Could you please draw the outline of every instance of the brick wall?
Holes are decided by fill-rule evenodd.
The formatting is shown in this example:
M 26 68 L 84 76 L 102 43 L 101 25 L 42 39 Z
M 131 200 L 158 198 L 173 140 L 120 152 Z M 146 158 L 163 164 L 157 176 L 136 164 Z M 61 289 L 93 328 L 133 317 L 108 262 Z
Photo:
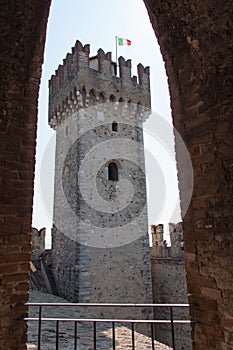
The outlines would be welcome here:
M 0 242 L 1 246 L 0 265 L 0 298 L 1 302 L 0 349 L 26 350 L 26 324 L 18 319 L 27 315 L 27 308 L 16 304 L 28 301 L 31 226 L 32 204 L 34 169 L 36 128 L 37 116 L 37 103 L 46 26 L 50 1 L 1 1 L 0 19 L 1 25 L 0 33 L 1 39 L 0 70 L 1 81 L 0 98 L 0 146 L 1 150 L 0 161 Z
M 168 76 L 173 118 L 175 126 L 182 136 L 190 153 L 194 171 L 194 184 L 193 197 L 188 211 L 183 220 L 184 230 L 185 254 L 189 300 L 197 305 L 191 316 L 199 322 L 193 326 L 192 338 L 194 342 L 193 349 L 197 350 L 210 349 L 229 349 L 233 347 L 232 327 L 233 321 L 232 304 L 233 288 L 232 251 L 233 247 L 232 230 L 233 225 L 232 208 L 232 180 L 233 176 L 232 125 L 232 17 L 228 15 L 233 11 L 231 1 L 217 2 L 212 0 L 200 1 L 180 1 L 144 0 L 149 11 L 149 15 L 160 45 Z M 185 208 L 186 194 L 191 185 L 189 178 L 185 176 L 187 172 L 187 165 L 183 162 L 182 153 L 177 142 L 176 146 L 178 166 L 179 187 L 181 192 L 181 208 Z

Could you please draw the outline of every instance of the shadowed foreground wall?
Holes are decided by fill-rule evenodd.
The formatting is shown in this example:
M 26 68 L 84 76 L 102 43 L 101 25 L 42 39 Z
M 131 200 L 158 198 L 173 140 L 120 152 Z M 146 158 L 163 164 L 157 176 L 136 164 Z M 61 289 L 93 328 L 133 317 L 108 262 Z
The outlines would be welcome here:
M 198 350 L 208 349 L 229 350 L 233 348 L 232 247 L 233 249 L 232 186 L 233 157 L 232 150 L 232 30 L 232 0 L 224 1 L 144 0 L 159 42 L 166 65 L 171 96 L 171 101 L 175 126 L 184 138 L 192 158 L 194 170 L 194 191 L 190 208 L 184 220 L 184 238 L 186 250 L 186 268 L 190 301 L 199 305 L 193 309 L 192 316 L 200 322 L 193 326 L 193 349 Z M 50 1 L 30 0 L 2 0 L 0 9 L 1 37 L 0 72 L 1 76 L 0 119 L 0 127 L 1 157 L 0 162 L 1 180 L 1 255 L 0 259 L 1 327 L 0 349 L 25 349 L 26 330 L 16 318 L 27 312 L 26 308 L 16 310 L 15 303 L 27 300 L 29 260 L 30 256 L 30 232 L 32 204 L 37 101 L 47 19 Z M 181 160 L 181 153 L 176 145 L 182 205 L 184 207 L 189 178 L 185 180 L 185 166 Z
M 20 302 L 26 302 L 28 298 L 31 224 L 34 171 L 38 92 L 42 66 L 46 26 L 50 2 L 37 0 L 32 1 L 9 0 L 0 2 L 0 35 L 1 39 L 0 70 L 1 83 L 0 94 L 0 184 L 1 188 L 0 197 L 0 242 L 1 246 L 0 265 L 0 298 L 1 302 L 0 349 L 5 350 L 15 349 L 19 350 L 26 349 L 26 324 L 16 319 L 27 315 L 27 308 L 16 306 Z
M 233 271 L 232 266 L 233 234 L 232 230 L 233 226 L 232 207 L 233 202 L 232 189 L 233 164 L 232 111 L 232 70 L 232 1 L 185 1 L 181 0 L 163 1 L 145 0 L 151 21 L 159 42 L 165 63 L 168 76 L 174 125 L 183 137 L 191 156 L 194 173 L 194 187 L 192 201 L 184 220 L 184 230 L 185 252 L 188 291 L 190 295 L 189 300 L 197 305 L 192 311 L 192 317 L 200 323 L 193 325 L 193 349 L 197 350 L 210 349 L 233 349 Z M 182 161 L 182 153 L 177 143 L 176 147 L 177 153 L 179 185 L 181 193 L 181 205 L 183 210 L 187 191 L 190 186 L 190 179 L 185 177 L 187 165 Z

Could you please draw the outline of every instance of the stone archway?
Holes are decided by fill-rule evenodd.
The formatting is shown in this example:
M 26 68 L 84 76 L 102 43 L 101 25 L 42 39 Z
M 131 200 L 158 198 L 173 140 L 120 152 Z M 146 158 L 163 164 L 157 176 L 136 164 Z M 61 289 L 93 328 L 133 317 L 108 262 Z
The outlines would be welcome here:
M 233 239 L 232 232 L 233 223 L 232 210 L 232 179 L 233 173 L 232 162 L 233 158 L 232 145 L 232 100 L 230 91 L 232 91 L 232 19 L 228 17 L 233 8 L 229 0 L 221 4 L 211 0 L 201 1 L 168 1 L 144 0 L 147 7 L 150 19 L 159 42 L 166 67 L 168 77 L 174 126 L 181 134 L 191 155 L 194 173 L 194 187 L 192 200 L 188 211 L 184 218 L 184 231 L 187 284 L 190 302 L 197 306 L 191 310 L 191 316 L 200 323 L 193 325 L 192 339 L 193 343 L 193 349 L 229 349 L 233 346 L 231 329 L 233 324 L 232 309 L 233 281 L 232 258 Z M 187 165 L 182 163 L 182 156 L 179 147 L 176 143 L 179 185 L 181 196 L 181 207 L 186 201 L 186 190 L 190 187 L 189 180 L 185 175 Z
M 10 0 L 1 2 L 0 16 L 1 28 L 1 43 L 0 66 L 1 85 L 0 94 L 0 141 L 1 145 L 0 168 L 1 195 L 0 233 L 1 250 L 0 263 L 0 292 L 1 308 L 0 349 L 14 349 L 21 350 L 26 349 L 26 323 L 18 320 L 27 314 L 27 308 L 16 304 L 28 301 L 31 227 L 32 204 L 33 194 L 37 114 L 38 95 L 43 57 L 47 20 L 51 0 L 18 1 Z
M 192 202 L 184 220 L 187 279 L 191 302 L 197 304 L 192 313 L 193 318 L 199 321 L 193 328 L 193 349 L 230 349 L 232 345 L 232 296 L 233 292 L 232 277 L 232 249 L 233 243 L 232 232 L 233 222 L 231 210 L 232 202 L 232 124 L 231 120 L 232 108 L 232 45 L 231 41 L 232 23 L 230 16 L 232 9 L 231 2 L 219 3 L 212 0 L 186 2 L 179 0 L 170 1 L 152 0 L 144 0 L 164 58 L 168 75 L 174 124 L 184 139 L 191 155 L 194 169 L 194 189 Z M 29 268 L 31 219 L 33 188 L 38 93 L 41 73 L 47 19 L 51 0 L 40 1 L 12 0 L 3 0 L 1 6 L 1 53 L 0 57 L 1 87 L 0 109 L 1 175 L 1 238 L 0 276 L 1 306 L 1 327 L 0 342 L 1 348 L 26 350 L 26 326 L 17 319 L 28 312 L 26 307 L 16 306 L 17 302 L 27 302 Z M 178 144 L 176 144 L 182 206 L 189 183 L 185 176 L 185 166 L 181 161 Z

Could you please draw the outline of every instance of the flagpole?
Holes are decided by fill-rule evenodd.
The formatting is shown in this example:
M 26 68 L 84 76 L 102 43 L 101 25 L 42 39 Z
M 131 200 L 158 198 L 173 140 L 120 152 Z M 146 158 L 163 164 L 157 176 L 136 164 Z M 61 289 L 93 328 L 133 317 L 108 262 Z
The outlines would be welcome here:
M 118 67 L 117 61 L 118 57 L 117 56 L 118 56 L 117 49 L 118 44 L 117 41 L 118 37 L 116 36 L 115 35 L 116 46 L 116 76 L 117 74 L 117 69 L 118 71 L 117 67 Z

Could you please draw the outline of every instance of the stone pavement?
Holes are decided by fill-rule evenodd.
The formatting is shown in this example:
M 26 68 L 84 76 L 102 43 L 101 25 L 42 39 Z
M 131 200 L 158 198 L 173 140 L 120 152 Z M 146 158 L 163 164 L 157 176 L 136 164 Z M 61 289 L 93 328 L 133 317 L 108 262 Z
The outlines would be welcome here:
M 80 318 L 92 318 L 95 316 L 87 308 L 57 307 L 46 307 L 44 311 L 42 311 L 42 317 Z M 93 323 L 86 323 L 82 322 L 78 324 L 77 332 L 78 350 L 93 350 Z M 59 326 L 59 350 L 74 350 L 74 322 L 61 322 Z M 116 350 L 132 350 L 132 335 L 131 330 L 126 325 L 120 324 L 116 324 L 115 332 L 116 336 Z M 105 323 L 97 323 L 97 350 L 112 350 L 112 327 Z M 42 335 L 41 350 L 55 350 L 55 345 L 56 341 L 55 330 L 56 327 L 55 322 L 48 321 L 42 323 Z M 30 302 L 66 303 L 67 301 L 56 296 L 39 292 L 30 292 Z M 38 323 L 34 321 L 30 321 L 28 331 L 28 350 L 38 350 L 36 345 L 37 341 Z M 135 350 L 152 350 L 152 345 L 151 338 L 139 333 L 135 331 Z M 173 349 L 156 341 L 154 341 L 155 350 L 171 350 Z M 38 317 L 38 307 L 30 307 L 30 317 Z

